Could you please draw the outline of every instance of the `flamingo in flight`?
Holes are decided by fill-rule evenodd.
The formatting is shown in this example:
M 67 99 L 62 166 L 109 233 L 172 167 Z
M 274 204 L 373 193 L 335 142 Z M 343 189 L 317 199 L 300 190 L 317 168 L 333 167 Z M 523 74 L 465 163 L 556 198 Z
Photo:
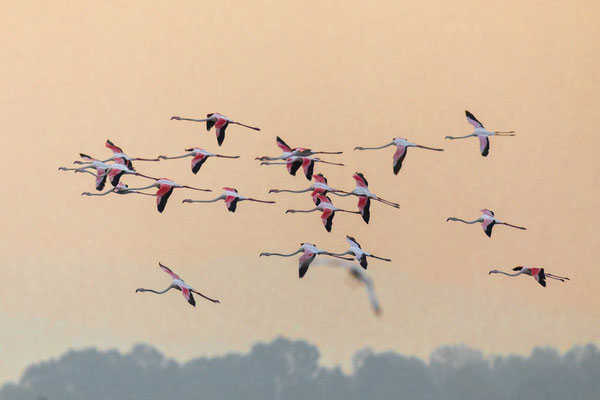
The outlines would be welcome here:
M 358 207 L 364 222 L 368 224 L 370 219 L 370 203 L 371 199 L 375 200 L 395 208 L 400 208 L 400 205 L 384 199 L 370 192 L 368 188 L 368 182 L 363 174 L 356 171 L 353 177 L 356 183 L 356 185 L 352 192 L 341 192 L 345 194 L 336 194 L 339 196 L 345 196 L 354 195 L 358 197 Z
M 304 172 L 305 177 L 310 181 L 313 175 L 314 168 L 315 162 L 320 162 L 326 164 L 340 166 L 344 166 L 344 164 L 325 161 L 318 158 L 313 157 L 297 156 L 291 156 L 283 162 L 267 161 L 262 161 L 260 165 L 286 165 L 288 171 L 290 175 L 294 176 L 299 168 L 302 167 Z
M 529 267 L 523 266 L 518 266 L 512 269 L 517 273 L 508 273 L 503 271 L 497 270 L 491 270 L 488 274 L 494 274 L 498 273 L 513 277 L 523 274 L 528 275 L 534 277 L 537 282 L 544 287 L 546 287 L 546 278 L 549 278 L 565 282 L 565 280 L 569 280 L 569 278 L 555 275 L 549 273 L 545 273 L 544 268 Z
M 394 145 L 396 146 L 396 151 L 393 157 L 393 171 L 396 176 L 398 174 L 402 166 L 402 164 L 406 156 L 407 150 L 409 147 L 413 147 L 431 150 L 436 151 L 443 151 L 443 149 L 428 147 L 416 144 L 407 140 L 403 138 L 394 138 L 391 142 L 383 146 L 370 148 L 371 147 L 355 147 L 354 150 L 373 150 L 382 149 Z
M 97 178 L 95 184 L 96 190 L 101 191 L 105 186 L 107 178 L 107 171 L 110 165 L 103 162 L 95 159 L 85 154 L 81 153 L 80 154 L 83 158 L 90 161 L 86 162 L 84 167 L 71 168 L 63 167 L 59 167 L 58 170 L 66 171 L 71 170 L 89 173 Z M 96 170 L 96 173 L 87 170 L 92 168 Z M 80 163 L 76 161 L 75 163 Z
M 308 210 L 298 210 L 290 209 L 286 210 L 286 214 L 289 213 L 310 213 L 316 211 L 322 211 L 321 218 L 322 222 L 327 232 L 331 232 L 333 219 L 336 212 L 344 212 L 348 213 L 359 214 L 361 211 L 352 211 L 338 208 L 334 206 L 329 198 L 323 195 L 317 194 L 317 198 L 319 201 L 315 208 Z
M 209 203 L 216 202 L 220 200 L 224 200 L 227 208 L 231 212 L 235 212 L 239 201 L 250 201 L 270 204 L 274 204 L 276 202 L 274 201 L 259 200 L 257 199 L 244 197 L 239 195 L 237 189 L 232 188 L 228 187 L 222 187 L 225 191 L 223 194 L 216 198 L 211 200 L 197 200 L 187 199 L 183 200 L 183 203 Z
M 311 149 L 305 148 L 300 147 L 292 148 L 288 145 L 277 135 L 276 141 L 277 146 L 283 151 L 282 155 L 278 157 L 274 157 L 264 156 L 255 158 L 256 160 L 265 161 L 270 161 L 287 159 L 293 156 L 298 156 L 307 157 L 316 154 L 344 154 L 340 150 L 339 152 L 313 151 Z
M 235 159 L 241 156 L 230 156 L 211 153 L 201 148 L 195 147 L 184 150 L 189 153 L 179 156 L 169 157 L 161 155 L 157 158 L 166 160 L 171 159 L 175 159 L 189 157 L 193 157 L 191 163 L 191 168 L 193 173 L 196 174 L 200 169 L 206 160 L 210 157 L 226 158 Z
M 377 259 L 389 262 L 391 262 L 391 259 L 380 257 L 367 252 L 362 249 L 360 245 L 356 240 L 356 239 L 352 237 L 347 235 L 346 238 L 347 241 L 350 245 L 350 249 L 343 253 L 336 253 L 335 255 L 339 256 L 348 255 L 346 254 L 353 255 L 360 264 L 362 268 L 366 270 L 368 265 L 367 257 L 371 257 Z
M 132 190 L 127 187 L 129 186 L 122 182 L 120 182 L 117 186 L 106 191 L 102 193 L 97 193 L 83 192 L 82 195 L 91 196 L 104 196 L 111 193 L 122 194 L 130 194 L 132 193 L 146 195 L 150 196 L 154 196 L 154 195 L 150 193 L 146 193 L 135 190 Z
M 189 186 L 185 185 L 181 185 L 169 179 L 162 178 L 160 179 L 154 179 L 157 181 L 152 184 L 148 186 L 140 188 L 130 189 L 128 190 L 134 191 L 138 191 L 148 189 L 154 187 L 158 188 L 158 189 L 155 195 L 156 197 L 157 209 L 161 214 L 164 210 L 168 200 L 172 193 L 175 188 L 185 188 L 194 190 L 208 192 L 213 191 L 209 189 L 203 189 Z
M 159 262 L 160 268 L 171 276 L 172 280 L 171 284 L 164 290 L 160 292 L 152 289 L 138 288 L 135 292 L 151 292 L 157 294 L 162 294 L 172 289 L 176 289 L 182 292 L 182 294 L 188 303 L 195 307 L 196 303 L 192 293 L 194 293 L 214 303 L 220 303 L 220 301 L 215 299 L 210 298 L 197 291 L 190 286 L 185 283 L 181 278 L 170 269 Z
M 269 190 L 269 193 L 303 193 L 307 192 L 312 191 L 311 196 L 316 206 L 320 201 L 317 195 L 325 195 L 330 192 L 334 193 L 340 191 L 330 187 L 327 183 L 327 178 L 322 175 L 324 174 L 317 174 L 313 175 L 314 183 L 306 189 L 300 190 L 274 189 Z
M 487 209 L 483 209 L 479 211 L 482 212 L 482 216 L 476 220 L 470 221 L 466 221 L 459 218 L 453 217 L 447 218 L 447 221 L 456 221 L 468 224 L 480 223 L 485 233 L 490 238 L 492 234 L 492 228 L 496 225 L 504 225 L 512 227 L 517 229 L 524 230 L 527 228 L 523 227 L 514 225 L 504 222 L 502 222 L 496 219 L 493 211 Z
M 214 125 L 216 131 L 217 141 L 218 145 L 221 146 L 224 140 L 225 136 L 225 131 L 229 124 L 234 124 L 242 126 L 256 131 L 260 131 L 260 128 L 254 127 L 238 122 L 232 120 L 218 113 L 209 113 L 205 119 L 198 119 L 184 118 L 177 116 L 171 117 L 171 120 L 181 120 L 197 122 L 206 122 L 206 127 L 208 132 Z
M 135 170 L 132 164 L 132 161 L 161 161 L 157 158 L 152 159 L 135 157 L 131 157 L 124 153 L 121 148 L 117 146 L 111 141 L 107 139 L 105 146 L 113 152 L 113 156 L 105 160 L 100 161 L 103 162 L 107 162 L 113 160 L 117 163 L 124 164 L 131 170 Z M 80 156 L 86 161 L 74 161 L 75 164 L 89 164 L 92 157 L 85 155 L 87 154 L 80 153 Z
M 327 255 L 338 258 L 350 261 L 353 259 L 340 256 L 334 255 L 333 253 L 317 248 L 316 245 L 308 243 L 301 243 L 301 247 L 296 251 L 290 254 L 273 253 L 263 252 L 258 256 L 270 256 L 291 257 L 299 253 L 303 253 L 299 259 L 299 278 L 303 278 L 307 271 L 310 265 L 314 260 L 317 255 Z
M 366 271 L 353 264 L 348 265 L 346 264 L 338 264 L 334 267 L 342 268 L 346 269 L 350 274 L 351 277 L 361 283 L 365 286 L 371 307 L 375 315 L 378 316 L 381 314 L 381 309 L 380 304 L 376 295 L 374 285 L 372 280 L 369 276 Z
M 490 131 L 486 130 L 480 122 L 476 118 L 473 114 L 466 110 L 465 109 L 466 116 L 468 123 L 472 125 L 475 129 L 473 133 L 465 136 L 456 137 L 450 136 L 444 137 L 447 139 L 461 139 L 476 136 L 479 138 L 481 155 L 485 157 L 488 155 L 490 146 L 489 139 L 490 136 L 515 136 L 514 131 L 507 131 L 503 132 L 499 131 Z

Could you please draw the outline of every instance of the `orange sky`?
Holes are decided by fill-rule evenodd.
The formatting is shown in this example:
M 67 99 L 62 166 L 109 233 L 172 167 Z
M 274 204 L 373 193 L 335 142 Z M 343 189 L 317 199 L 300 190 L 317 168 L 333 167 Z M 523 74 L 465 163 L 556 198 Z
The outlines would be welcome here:
M 0 33 L 5 39 L 0 74 L 0 122 L 3 145 L 3 189 L 0 193 L 4 231 L 0 245 L 4 263 L 0 289 L 0 382 L 18 377 L 26 365 L 83 346 L 128 348 L 133 342 L 149 342 L 177 359 L 247 350 L 252 343 L 281 335 L 306 339 L 319 345 L 326 363 L 347 362 L 353 352 L 365 346 L 423 356 L 439 345 L 460 342 L 491 352 L 528 352 L 535 345 L 551 345 L 564 350 L 575 344 L 600 340 L 598 278 L 599 241 L 600 62 L 599 2 L 461 2 L 457 4 L 412 2 L 252 2 L 107 2 L 33 2 L 3 4 Z M 209 160 L 195 177 L 189 170 L 189 159 L 137 165 L 138 171 L 201 187 L 236 186 L 242 194 L 279 201 L 276 205 L 242 203 L 234 215 L 221 204 L 180 204 L 185 197 L 206 198 L 202 193 L 175 191 L 163 215 L 157 214 L 153 198 L 129 196 L 81 197 L 80 192 L 93 189 L 91 176 L 57 172 L 57 166 L 70 164 L 80 151 L 101 157 L 110 154 L 102 145 L 108 137 L 132 156 L 176 155 L 191 145 L 242 157 L 238 160 Z M 307 188 L 304 177 L 289 177 L 283 167 L 259 167 L 254 156 L 280 153 L 273 141 L 278 134 L 291 145 L 346 152 L 327 159 L 344 162 L 346 167 L 318 166 L 333 187 L 353 188 L 352 172 L 364 171 L 372 191 L 401 204 L 400 211 L 374 203 L 369 226 L 353 215 L 337 215 L 332 233 L 325 232 L 317 215 L 283 215 L 286 208 L 311 208 L 309 195 L 267 195 L 268 188 Z M 354 235 L 368 251 L 394 259 L 393 264 L 372 262 L 369 269 L 384 309 L 380 320 L 371 315 L 364 292 L 339 271 L 313 268 L 300 282 L 295 259 L 258 259 L 260 251 L 294 251 L 304 240 L 335 251 L 346 250 L 345 234 Z M 170 280 L 156 266 L 159 260 L 170 266 L 190 284 L 223 302 L 220 306 L 200 301 L 194 310 L 176 293 L 160 296 L 133 293 L 136 287 L 166 288 Z M 477 139 L 449 142 L 443 136 L 471 133 L 463 114 L 466 107 L 491 129 L 518 131 L 515 138 L 492 138 L 490 156 L 480 157 Z M 168 120 L 171 115 L 198 117 L 215 111 L 263 129 L 258 133 L 231 125 L 223 146 L 218 149 L 214 133 L 197 124 Z M 447 151 L 410 150 L 399 176 L 392 175 L 392 148 L 376 152 L 352 152 L 354 146 L 379 146 L 398 136 Z M 573 279 L 567 284 L 551 281 L 545 290 L 530 279 L 486 275 L 489 269 L 531 264 Z M 499 219 L 528 227 L 526 233 L 499 226 L 489 240 L 480 228 L 444 222 L 449 215 L 473 219 L 484 206 L 495 211 Z M 351 209 L 355 200 L 340 199 L 335 203 Z M 145 184 L 141 178 L 130 178 L 129 184 Z

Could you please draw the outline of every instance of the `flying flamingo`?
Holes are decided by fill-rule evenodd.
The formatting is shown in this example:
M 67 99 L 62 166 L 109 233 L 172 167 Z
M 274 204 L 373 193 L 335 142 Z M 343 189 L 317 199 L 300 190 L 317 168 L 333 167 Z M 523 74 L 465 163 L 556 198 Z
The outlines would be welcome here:
M 350 274 L 351 277 L 355 279 L 361 283 L 365 286 L 371 307 L 376 316 L 379 316 L 381 313 L 381 308 L 377 297 L 375 292 L 374 285 L 372 279 L 368 275 L 366 271 L 353 264 L 348 265 L 346 264 L 336 264 L 335 267 L 342 268 L 346 269 Z
M 121 148 L 117 146 L 111 141 L 107 139 L 105 146 L 113 152 L 113 156 L 105 160 L 100 161 L 103 162 L 107 162 L 113 160 L 117 163 L 125 164 L 130 170 L 135 170 L 133 166 L 131 161 L 161 161 L 157 158 L 153 159 L 135 157 L 131 157 L 124 153 Z M 86 161 L 74 161 L 74 164 L 89 164 L 92 157 L 85 155 L 87 154 L 80 153 L 80 156 Z
M 212 190 L 208 189 L 204 189 L 183 185 L 178 184 L 173 181 L 168 179 L 163 178 L 161 179 L 156 179 L 155 178 L 156 182 L 148 186 L 140 188 L 131 189 L 129 190 L 138 191 L 148 189 L 154 187 L 158 188 L 156 195 L 157 209 L 161 214 L 164 210 L 168 200 L 172 193 L 175 188 L 185 188 L 200 191 L 211 192 Z
M 233 124 L 240 125 L 260 132 L 260 128 L 250 126 L 242 123 L 236 122 L 218 113 L 211 113 L 207 115 L 207 119 L 196 119 L 184 118 L 177 116 L 171 117 L 171 120 L 181 120 L 197 122 L 206 122 L 207 132 L 214 126 L 216 132 L 217 140 L 219 147 L 223 143 L 225 136 L 225 131 L 229 124 Z
M 297 170 L 302 166 L 306 179 L 310 181 L 313 175 L 314 167 L 315 163 L 319 162 L 331 165 L 344 166 L 344 164 L 325 161 L 318 158 L 313 157 L 295 156 L 291 156 L 283 162 L 262 161 L 260 165 L 286 165 L 288 171 L 291 175 L 295 176 Z
M 314 183 L 306 189 L 300 190 L 274 189 L 269 190 L 269 193 L 303 193 L 307 192 L 312 191 L 311 197 L 317 206 L 320 201 L 316 195 L 325 195 L 330 192 L 338 192 L 338 190 L 330 187 L 327 183 L 327 179 L 321 174 L 313 175 Z
M 96 178 L 96 185 L 95 183 L 96 190 L 100 191 L 104 188 L 107 178 L 107 171 L 110 165 L 103 162 L 95 159 L 85 154 L 81 153 L 79 154 L 87 160 L 89 160 L 84 167 L 73 168 L 61 167 L 57 169 L 65 171 L 72 170 L 80 172 L 85 172 L 95 176 Z M 86 169 L 92 169 L 92 168 L 96 170 L 96 174 Z
M 189 153 L 179 156 L 169 157 L 162 155 L 158 156 L 159 159 L 165 159 L 163 160 L 171 159 L 175 159 L 187 157 L 193 157 L 191 163 L 191 168 L 193 173 L 196 174 L 202 166 L 206 160 L 210 157 L 228 158 L 233 159 L 241 157 L 239 156 L 229 156 L 211 153 L 201 148 L 195 147 L 184 150 Z
M 162 294 L 172 289 L 176 289 L 181 291 L 184 297 L 188 303 L 195 307 L 196 303 L 192 293 L 198 294 L 200 296 L 214 303 L 220 303 L 220 300 L 212 299 L 195 290 L 184 282 L 181 278 L 170 269 L 159 262 L 159 265 L 161 269 L 170 275 L 173 280 L 169 286 L 164 290 L 159 292 L 152 289 L 148 289 L 140 288 L 136 289 L 136 293 L 139 292 L 150 292 L 158 294 Z
M 437 151 L 443 151 L 443 149 L 427 147 L 410 142 L 403 138 L 394 138 L 391 143 L 378 147 L 368 148 L 370 147 L 355 147 L 354 150 L 373 150 L 382 149 L 394 145 L 396 146 L 396 151 L 393 157 L 393 172 L 397 175 L 401 168 L 407 152 L 408 147 L 414 147 Z
M 339 196 L 345 196 L 354 195 L 358 197 L 358 207 L 364 222 L 368 224 L 370 219 L 370 203 L 371 199 L 375 200 L 395 208 L 400 208 L 399 204 L 385 200 L 370 192 L 368 188 L 368 182 L 362 173 L 357 172 L 353 175 L 356 185 L 352 192 L 341 192 L 345 194 L 336 194 Z
M 558 276 L 549 273 L 545 273 L 544 268 L 539 268 L 522 266 L 518 266 L 512 269 L 517 272 L 512 274 L 508 273 L 498 270 L 491 270 L 488 274 L 498 273 L 513 277 L 523 274 L 531 276 L 535 278 L 538 283 L 544 287 L 546 287 L 546 278 L 550 278 L 564 282 L 570 278 Z
M 104 196 L 111 193 L 122 194 L 130 194 L 132 193 L 146 195 L 150 196 L 154 196 L 154 195 L 150 193 L 146 193 L 135 190 L 130 189 L 129 190 L 128 185 L 124 184 L 126 183 L 120 182 L 117 186 L 106 191 L 102 193 L 97 193 L 83 192 L 82 195 L 91 196 Z
M 319 203 L 315 208 L 308 210 L 296 210 L 292 209 L 286 210 L 286 214 L 289 213 L 310 213 L 316 211 L 322 211 L 321 219 L 325 228 L 330 233 L 332 228 L 332 223 L 335 212 L 344 212 L 348 213 L 359 214 L 361 211 L 352 211 L 338 208 L 334 206 L 329 198 L 325 196 L 317 194 L 317 196 Z
M 273 253 L 263 252 L 258 256 L 271 256 L 290 257 L 295 255 L 299 253 L 303 253 L 299 259 L 299 278 L 303 278 L 307 271 L 310 265 L 313 261 L 317 255 L 327 255 L 338 258 L 350 261 L 353 259 L 347 258 L 335 255 L 334 254 L 318 248 L 314 244 L 306 243 L 301 243 L 301 247 L 296 251 L 290 254 Z
M 276 201 L 271 201 L 259 200 L 242 196 L 239 195 L 237 189 L 232 188 L 228 187 L 222 187 L 225 191 L 223 194 L 216 198 L 211 200 L 197 200 L 187 199 L 183 200 L 183 203 L 207 203 L 216 202 L 220 200 L 224 200 L 227 208 L 231 212 L 235 212 L 239 201 L 250 201 L 263 203 L 274 204 Z
M 293 156 L 300 156 L 307 157 L 316 154 L 343 154 L 343 152 L 331 152 L 319 151 L 315 152 L 310 149 L 300 147 L 292 148 L 288 145 L 277 135 L 276 140 L 277 146 L 284 151 L 282 155 L 278 157 L 274 157 L 264 156 L 255 158 L 256 160 L 265 161 L 271 161 L 278 160 L 287 159 Z
M 487 209 L 483 209 L 479 211 L 482 212 L 482 216 L 476 220 L 470 221 L 466 221 L 455 217 L 451 217 L 447 218 L 447 221 L 456 221 L 468 224 L 480 223 L 485 233 L 490 238 L 492 234 L 492 229 L 494 225 L 505 225 L 522 230 L 526 230 L 526 228 L 499 221 L 494 216 L 494 212 Z
M 363 250 L 358 242 L 354 238 L 350 236 L 346 236 L 346 239 L 350 245 L 350 249 L 343 253 L 334 253 L 338 256 L 348 255 L 346 254 L 354 255 L 356 259 L 360 264 L 362 268 L 366 270 L 368 265 L 367 257 L 371 257 L 377 259 L 389 262 L 391 262 L 391 259 L 384 258 L 377 256 L 371 254 Z
M 464 136 L 457 137 L 449 136 L 444 137 L 447 139 L 460 139 L 475 136 L 479 137 L 481 155 L 485 157 L 488 155 L 490 146 L 489 139 L 490 136 L 515 136 L 514 131 L 507 131 L 503 132 L 499 131 L 490 131 L 486 130 L 480 122 L 476 118 L 473 114 L 466 110 L 465 109 L 466 116 L 468 123 L 472 125 L 475 129 L 474 133 Z

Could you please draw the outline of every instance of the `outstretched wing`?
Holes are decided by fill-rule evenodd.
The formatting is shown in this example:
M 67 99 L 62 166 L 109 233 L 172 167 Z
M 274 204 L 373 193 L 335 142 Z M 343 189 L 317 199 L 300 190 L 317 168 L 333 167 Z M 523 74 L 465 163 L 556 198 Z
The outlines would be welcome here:
M 225 131 L 228 125 L 229 125 L 229 121 L 228 120 L 223 118 L 219 118 L 215 124 L 215 127 L 218 145 L 221 146 L 224 140 L 225 136 Z
M 207 159 L 208 157 L 203 154 L 199 154 L 193 158 L 191 162 L 192 167 L 192 171 L 195 175 L 197 173 L 203 164 Z
M 483 126 L 476 118 L 473 114 L 466 110 L 465 111 L 466 117 L 469 124 L 470 124 L 475 128 L 484 128 Z
M 306 273 L 309 267 L 309 266 L 314 259 L 315 257 L 315 253 L 305 250 L 303 254 L 300 256 L 299 261 L 299 278 L 303 278 L 303 277 Z
M 161 269 L 170 275 L 173 280 L 181 280 L 182 282 L 182 279 L 169 268 L 159 262 L 159 265 Z
M 402 166 L 402 164 L 406 155 L 406 147 L 404 146 L 397 146 L 397 149 L 393 157 L 393 171 L 396 176 L 400 170 Z
M 195 307 L 196 303 L 191 291 L 189 290 L 191 289 L 182 286 L 181 289 L 182 293 L 184 297 L 188 302 L 190 304 Z
M 334 215 L 334 211 L 330 209 L 325 209 L 322 214 L 321 218 L 326 230 L 331 233 L 332 226 L 332 222 Z M 321 202 L 325 201 L 321 197 Z
M 480 143 L 480 147 L 481 155 L 485 157 L 489 154 L 490 145 L 489 138 L 486 136 L 478 136 Z
M 277 146 L 285 152 L 292 152 L 291 148 L 278 136 L 277 136 L 276 140 Z

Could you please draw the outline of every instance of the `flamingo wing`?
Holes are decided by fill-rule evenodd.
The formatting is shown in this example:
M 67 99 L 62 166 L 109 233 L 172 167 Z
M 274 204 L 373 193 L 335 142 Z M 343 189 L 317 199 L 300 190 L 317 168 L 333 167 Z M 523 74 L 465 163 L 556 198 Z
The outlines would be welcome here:
M 370 219 L 370 198 L 369 198 L 365 196 L 359 196 L 358 205 L 359 210 L 364 221 L 368 224 Z
M 125 173 L 123 170 L 115 169 L 111 169 L 107 175 L 109 179 L 112 186 L 116 187 L 118 184 L 122 175 Z
M 235 212 L 236 210 L 237 204 L 239 200 L 238 196 L 228 195 L 225 197 L 225 202 L 226 206 L 230 212 Z
M 484 128 L 483 126 L 476 118 L 473 114 L 466 110 L 465 111 L 465 112 L 468 123 L 472 125 L 475 129 L 480 128 Z
M 203 154 L 199 154 L 192 159 L 191 164 L 192 171 L 194 174 L 198 174 L 197 173 L 203 164 L 207 159 L 208 158 L 207 156 Z
M 309 158 L 303 158 L 302 161 L 302 167 L 307 180 L 311 180 L 313 175 L 314 167 L 315 162 Z
M 494 219 L 484 219 L 484 220 L 481 224 L 483 229 L 485 233 L 488 237 L 491 237 L 493 227 L 496 223 Z
M 299 278 L 303 278 L 307 271 L 309 267 L 309 266 L 315 258 L 316 254 L 307 250 L 305 250 L 303 254 L 300 256 L 299 261 Z
M 107 139 L 105 146 L 110 149 L 113 153 L 113 154 L 122 153 L 123 153 L 122 149 L 114 144 L 113 142 Z
M 210 118 L 214 115 L 214 113 L 210 113 L 208 114 L 207 115 L 206 128 L 208 132 L 215 124 L 215 121 Z
M 96 190 L 100 191 L 104 188 L 107 178 L 106 169 L 102 168 L 96 168 L 96 175 L 97 173 L 96 182 Z
M 362 253 L 357 259 L 363 269 L 367 270 L 368 264 L 367 257 L 365 253 Z
M 397 146 L 397 149 L 393 157 L 393 171 L 396 176 L 400 170 L 402 166 L 402 164 L 406 155 L 407 150 L 405 146 Z
M 360 187 L 368 187 L 368 182 L 362 173 L 358 173 L 358 172 L 353 175 L 353 177 L 356 181 L 356 185 Z
M 214 124 L 216 132 L 217 140 L 219 146 L 221 146 L 224 140 L 225 136 L 225 131 L 228 125 L 229 125 L 229 121 L 227 119 L 223 118 L 218 118 L 215 124 Z
M 277 135 L 276 142 L 278 147 L 284 152 L 292 152 L 292 149 L 278 136 Z
M 367 277 L 365 277 L 363 281 L 366 287 L 367 292 L 370 303 L 374 313 L 377 315 L 381 314 L 381 308 L 377 297 L 375 291 L 374 286 L 371 279 Z
M 303 163 L 301 159 L 287 159 L 287 162 L 286 167 L 290 175 L 295 176 L 297 170 L 301 167 Z
M 489 138 L 486 136 L 478 136 L 480 143 L 480 147 L 481 155 L 485 157 L 489 154 L 489 150 L 490 146 Z
M 182 294 L 188 303 L 195 307 L 196 303 L 192 293 L 189 288 L 181 286 L 181 290 Z
M 161 213 L 163 212 L 166 206 L 168 200 L 173 191 L 174 187 L 170 185 L 165 184 L 161 184 L 156 194 L 157 209 Z
M 530 268 L 531 274 L 541 286 L 546 287 L 546 276 L 543 268 Z
M 183 281 L 180 277 L 169 268 L 159 262 L 159 265 L 162 270 L 170 275 L 173 280 L 178 280 Z
M 335 214 L 333 210 L 331 209 L 324 209 L 322 215 L 321 214 L 321 219 L 324 225 L 326 230 L 331 233 L 332 225 L 332 221 Z

